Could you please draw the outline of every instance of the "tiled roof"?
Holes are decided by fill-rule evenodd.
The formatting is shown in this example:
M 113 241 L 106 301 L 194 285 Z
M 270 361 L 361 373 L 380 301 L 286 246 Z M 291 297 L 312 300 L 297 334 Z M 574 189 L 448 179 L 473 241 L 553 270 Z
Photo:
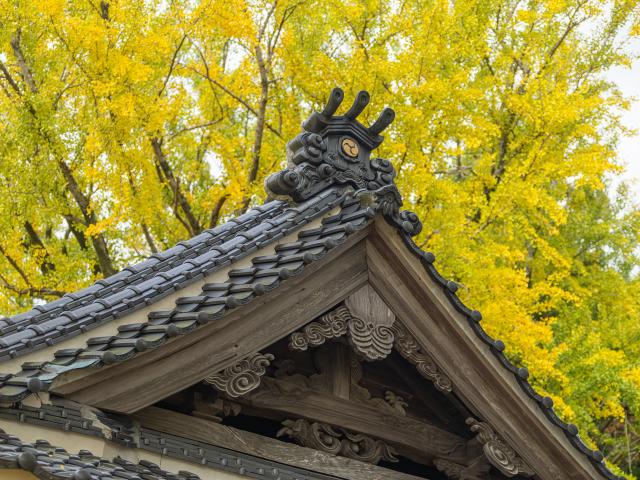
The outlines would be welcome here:
M 61 372 L 126 360 L 139 352 L 158 347 L 173 336 L 185 334 L 266 292 L 320 258 L 355 231 L 363 227 L 378 213 L 397 229 L 406 245 L 420 261 L 433 280 L 443 289 L 453 306 L 467 318 L 473 330 L 552 423 L 561 429 L 573 446 L 587 457 L 605 479 L 622 480 L 608 469 L 600 452 L 589 449 L 581 439 L 575 426 L 564 422 L 556 415 L 551 398 L 539 395 L 528 382 L 528 369 L 515 367 L 505 356 L 503 342 L 492 338 L 482 329 L 480 313 L 465 306 L 456 295 L 457 285 L 441 276 L 434 266 L 434 255 L 420 249 L 411 238 L 422 229 L 416 214 L 399 210 L 402 201 L 393 181 L 396 174 L 388 161 L 368 156 L 382 140 L 380 133 L 393 119 L 393 112 L 387 108 L 373 126 L 366 128 L 355 119 L 368 102 L 368 94 L 360 94 L 345 116 L 332 116 L 342 100 L 342 93 L 335 90 L 322 113 L 314 113 L 304 125 L 305 131 L 288 144 L 289 167 L 267 179 L 266 186 L 272 195 L 289 198 L 293 203 L 278 200 L 256 208 L 224 225 L 210 230 L 79 292 L 20 315 L 0 320 L 0 359 L 18 356 L 59 342 L 152 303 L 221 268 L 226 267 L 289 234 L 299 232 L 297 241 L 279 245 L 274 255 L 253 257 L 249 268 L 231 269 L 226 282 L 205 284 L 200 295 L 179 299 L 174 310 L 150 313 L 146 322 L 119 326 L 117 335 L 91 338 L 84 349 L 58 350 L 47 363 L 24 363 L 20 373 L 0 375 L 0 401 L 16 402 L 30 393 L 47 389 Z M 361 149 L 352 157 L 339 152 L 345 135 L 359 140 Z M 304 230 L 305 224 L 337 207 L 338 213 L 322 221 L 322 227 Z
M 14 408 L 0 408 L 0 418 L 17 421 L 52 429 L 68 431 L 112 441 L 130 448 L 143 450 L 190 463 L 256 479 L 271 480 L 337 480 L 333 476 L 317 473 L 240 453 L 212 445 L 135 426 L 124 418 L 119 419 L 94 409 L 90 412 L 95 418 L 83 415 L 80 405 L 54 398 L 54 405 L 44 405 L 39 408 L 21 406 Z M 157 464 L 143 460 L 135 464 L 121 457 L 107 459 L 96 456 L 85 449 L 73 454 L 44 440 L 38 440 L 34 443 L 24 442 L 17 437 L 0 430 L 0 469 L 24 469 L 32 472 L 38 478 L 50 480 L 195 480 L 201 477 L 187 471 L 171 473 L 161 469 Z
M 298 229 L 316 217 L 330 210 L 337 201 L 333 191 L 326 191 L 296 206 L 283 201 L 275 201 L 253 208 L 243 215 L 213 229 L 208 230 L 165 251 L 153 255 L 143 262 L 127 267 L 115 275 L 99 281 L 89 287 L 15 316 L 0 319 L 0 360 L 17 357 L 41 348 L 48 347 L 153 303 L 211 273 L 242 258 Z
M 81 450 L 76 454 L 71 454 L 62 448 L 53 446 L 44 440 L 31 443 L 22 442 L 19 438 L 0 431 L 0 468 L 9 469 L 20 469 L 31 471 L 36 478 L 48 480 L 183 480 L 200 480 L 199 476 L 186 471 L 180 471 L 174 474 L 164 470 L 154 463 L 142 460 L 137 464 L 118 457 L 109 460 L 93 455 L 90 451 Z
M 175 336 L 186 334 L 209 322 L 220 318 L 235 308 L 276 287 L 284 280 L 301 272 L 304 266 L 321 258 L 330 250 L 344 241 L 347 236 L 364 227 L 376 213 L 370 208 L 362 207 L 359 200 L 332 190 L 323 194 L 321 202 L 313 202 L 315 212 L 324 213 L 339 205 L 340 209 L 337 214 L 324 218 L 320 227 L 307 229 L 301 226 L 313 217 L 308 215 L 300 216 L 298 240 L 277 245 L 273 255 L 252 257 L 250 267 L 230 270 L 225 283 L 205 283 L 199 295 L 179 298 L 174 309 L 165 311 L 155 311 L 149 314 L 147 322 L 121 325 L 116 335 L 90 338 L 84 348 L 57 350 L 49 362 L 23 363 L 21 373 L 0 376 L 0 401 L 9 402 L 18 401 L 31 393 L 47 390 L 57 376 L 67 371 L 110 364 L 128 359 L 141 352 L 156 348 Z M 242 229 L 236 238 L 247 242 Z

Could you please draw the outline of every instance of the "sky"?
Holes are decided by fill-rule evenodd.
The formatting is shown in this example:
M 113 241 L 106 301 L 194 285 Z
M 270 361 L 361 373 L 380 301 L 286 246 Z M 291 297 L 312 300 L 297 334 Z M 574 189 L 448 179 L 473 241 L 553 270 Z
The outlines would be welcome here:
M 625 126 L 636 130 L 635 135 L 621 139 L 618 151 L 619 157 L 626 166 L 626 171 L 623 176 L 625 180 L 632 182 L 631 186 L 636 195 L 636 203 L 640 203 L 640 60 L 636 60 L 631 68 L 613 68 L 607 74 L 607 78 L 618 85 L 626 97 L 634 97 L 635 99 L 631 104 L 630 108 L 623 116 L 623 122 Z M 640 52 L 640 38 L 631 45 L 633 52 Z

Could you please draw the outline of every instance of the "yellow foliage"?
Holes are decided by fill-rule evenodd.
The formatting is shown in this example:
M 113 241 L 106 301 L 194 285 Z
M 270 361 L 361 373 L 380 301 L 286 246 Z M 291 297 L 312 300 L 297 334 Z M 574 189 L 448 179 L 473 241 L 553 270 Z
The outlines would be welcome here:
M 57 297 L 240 213 L 264 199 L 263 178 L 284 165 L 286 142 L 298 133 L 301 120 L 323 104 L 332 86 L 342 86 L 349 98 L 361 88 L 371 91 L 373 103 L 362 115 L 370 123 L 385 104 L 398 113 L 378 154 L 393 161 L 407 206 L 418 213 L 426 227 L 417 242 L 437 255 L 439 268 L 463 286 L 460 293 L 468 303 L 483 312 L 485 329 L 505 342 L 510 359 L 529 368 L 535 387 L 553 398 L 556 409 L 621 465 L 626 456 L 619 428 L 640 414 L 640 296 L 633 270 L 640 229 L 640 214 L 623 191 L 606 196 L 607 179 L 623 171 L 616 161 L 616 140 L 626 132 L 619 113 L 630 104 L 601 75 L 611 67 L 629 65 L 630 57 L 619 40 L 628 32 L 638 36 L 638 1 L 614 2 L 558 0 L 449 2 L 444 0 L 390 2 L 379 0 L 284 1 L 210 0 L 183 2 L 33 0 L 0 3 L 0 310 L 9 315 L 38 301 Z

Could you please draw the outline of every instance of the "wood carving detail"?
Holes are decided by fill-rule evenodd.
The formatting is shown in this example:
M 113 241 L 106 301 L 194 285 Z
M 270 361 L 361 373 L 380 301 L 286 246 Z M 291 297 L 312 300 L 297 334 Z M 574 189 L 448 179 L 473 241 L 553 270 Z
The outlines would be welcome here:
M 376 464 L 382 460 L 393 462 L 398 462 L 395 450 L 381 440 L 376 440 L 362 434 L 350 432 L 340 428 L 335 428 L 327 424 L 300 419 L 298 420 L 284 420 L 282 429 L 277 433 L 277 437 L 287 436 L 297 441 L 302 446 L 369 463 Z
M 466 422 L 472 432 L 476 433 L 476 440 L 482 444 L 483 451 L 486 457 L 493 466 L 508 477 L 513 477 L 517 475 L 524 477 L 532 477 L 535 473 L 518 455 L 506 442 L 499 437 L 487 423 L 479 421 L 473 418 L 468 418 Z
M 346 307 L 341 306 L 324 315 L 316 322 L 312 322 L 305 326 L 301 332 L 294 332 L 290 337 L 289 347 L 291 350 L 302 351 L 307 350 L 309 346 L 317 346 L 321 345 L 328 339 L 340 337 L 347 333 L 347 322 L 352 318 Z
M 296 351 L 305 351 L 311 346 L 320 346 L 330 339 L 338 338 L 347 334 L 348 340 L 354 351 L 362 358 L 369 361 L 385 359 L 394 347 L 407 360 L 414 365 L 421 376 L 433 382 L 436 388 L 443 392 L 452 392 L 452 383 L 450 378 L 441 371 L 432 357 L 423 351 L 417 342 L 400 322 L 397 322 L 395 316 L 373 289 L 368 285 L 345 300 L 346 306 L 340 306 L 323 316 L 317 321 L 309 323 L 303 330 L 292 334 L 289 339 L 289 349 Z
M 260 384 L 261 377 L 266 373 L 266 369 L 274 359 L 274 356 L 270 354 L 255 353 L 243 359 L 234 365 L 226 368 L 221 372 L 207 376 L 204 381 L 212 385 L 219 390 L 234 398 L 239 397 L 257 388 Z
M 384 398 L 380 398 L 372 396 L 368 389 L 360 385 L 362 378 L 362 366 L 355 356 L 351 358 L 350 365 L 351 375 L 350 398 L 377 407 L 382 412 L 386 411 L 395 414 L 406 415 L 405 409 L 408 405 L 401 396 L 399 396 L 394 392 L 387 389 L 384 393 Z
M 355 351 L 368 361 L 380 360 L 386 358 L 393 348 L 394 334 L 389 321 L 389 325 L 377 325 L 358 316 L 353 316 L 349 309 L 344 306 L 340 306 L 334 310 L 322 316 L 318 321 L 310 323 L 300 331 L 292 333 L 289 339 L 289 349 L 296 351 L 306 351 L 310 346 L 315 347 L 324 344 L 326 340 L 341 337 L 348 333 L 349 341 Z
M 329 394 L 333 394 L 331 389 L 329 376 L 324 372 L 307 376 L 293 372 L 293 361 L 285 360 L 278 363 L 278 368 L 275 372 L 275 378 L 284 382 L 271 382 L 269 378 L 263 383 L 263 387 L 279 394 L 289 394 L 302 393 L 306 390 L 313 390 Z M 359 384 L 362 379 L 362 367 L 353 353 L 349 363 L 350 374 L 349 379 L 349 398 L 375 407 L 384 412 L 402 415 L 406 415 L 405 409 L 408 405 L 404 398 L 389 390 L 384 391 L 384 398 L 372 396 L 368 389 Z M 253 395 L 260 396 L 259 391 Z
M 352 317 L 348 323 L 349 339 L 355 351 L 367 360 L 372 361 L 384 359 L 389 355 L 393 347 L 394 339 L 394 334 L 391 328 L 395 321 L 395 315 L 377 294 L 371 286 L 367 285 L 346 299 L 345 303 Z
M 393 331 L 388 327 L 384 325 L 375 325 L 360 318 L 354 316 L 348 325 L 349 329 L 349 337 L 354 349 L 366 359 L 372 361 L 384 359 L 389 355 L 393 347 L 394 339 Z
M 432 381 L 437 389 L 444 392 L 452 392 L 452 383 L 448 376 L 441 372 L 432 357 L 422 351 L 419 345 L 416 341 L 400 323 L 396 322 L 392 327 L 395 335 L 395 346 L 397 351 L 407 360 L 412 364 L 416 366 L 417 371 L 424 377 Z

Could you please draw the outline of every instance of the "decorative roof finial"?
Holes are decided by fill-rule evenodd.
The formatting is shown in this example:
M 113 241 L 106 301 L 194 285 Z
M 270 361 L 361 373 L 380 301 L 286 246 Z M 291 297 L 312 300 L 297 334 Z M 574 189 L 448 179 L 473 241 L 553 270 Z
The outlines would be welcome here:
M 375 122 L 368 128 L 362 125 L 357 119 L 369 102 L 371 97 L 367 91 L 360 91 L 348 111 L 339 117 L 334 115 L 344 99 L 344 93 L 340 88 L 333 88 L 323 112 L 314 112 L 302 125 L 303 131 L 287 144 L 287 168 L 268 177 L 265 182 L 266 191 L 273 197 L 285 197 L 297 202 L 301 202 L 332 186 L 352 187 L 358 196 L 372 193 L 380 211 L 398 223 L 410 234 L 415 235 L 422 228 L 414 213 L 398 211 L 403 201 L 394 184 L 396 174 L 391 162 L 385 159 L 371 158 L 371 152 L 382 143 L 383 137 L 379 134 L 393 122 L 396 113 L 390 108 L 385 108 Z
M 370 97 L 367 91 L 359 91 L 353 104 L 343 116 L 333 116 L 345 97 L 342 89 L 334 88 L 322 112 L 314 112 L 302 125 L 304 131 L 287 144 L 288 168 L 267 178 L 266 185 L 268 192 L 276 196 L 286 196 L 297 202 L 303 201 L 331 185 L 336 184 L 350 185 L 357 189 L 376 190 L 385 185 L 391 185 L 395 176 L 394 169 L 389 161 L 376 158 L 370 159 L 371 151 L 382 143 L 383 138 L 380 134 L 393 120 L 395 114 L 390 108 L 384 109 L 377 121 L 369 128 L 364 127 L 357 119 L 369 102 Z

